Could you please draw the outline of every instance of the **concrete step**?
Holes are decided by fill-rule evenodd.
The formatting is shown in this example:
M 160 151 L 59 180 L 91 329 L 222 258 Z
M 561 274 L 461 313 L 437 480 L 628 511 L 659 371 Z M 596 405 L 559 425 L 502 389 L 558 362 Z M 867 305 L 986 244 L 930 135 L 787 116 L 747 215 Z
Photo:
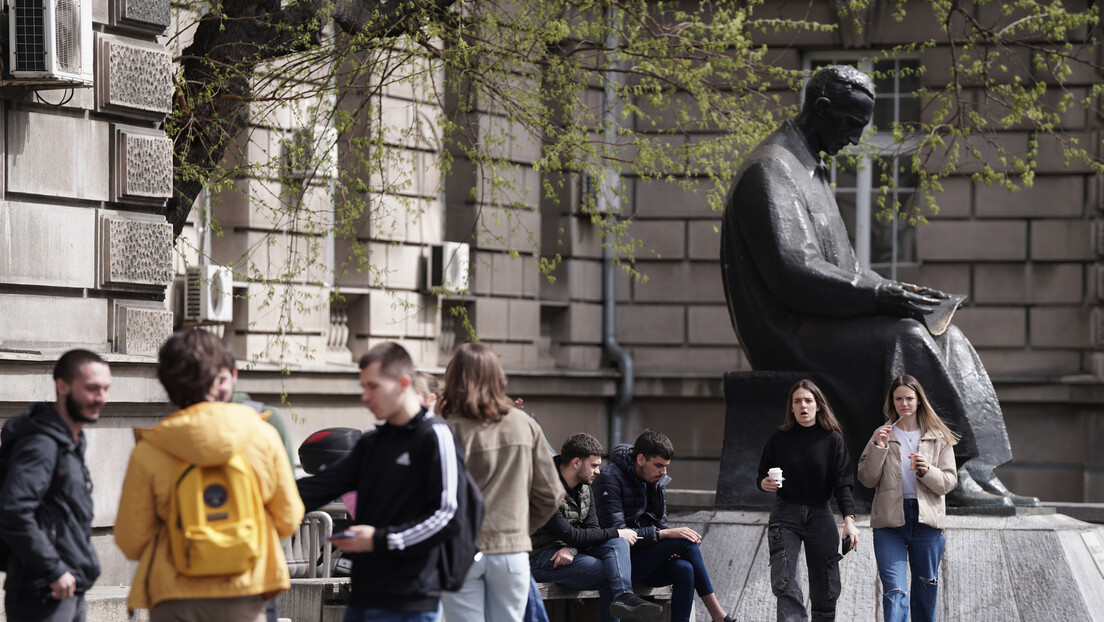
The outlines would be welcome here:
M 127 614 L 126 600 L 130 590 L 129 586 L 95 586 L 85 594 L 87 609 L 87 622 L 148 622 L 148 612 L 144 610 L 136 611 L 135 618 L 130 618 Z M 0 622 L 6 622 L 7 619 L 0 602 Z

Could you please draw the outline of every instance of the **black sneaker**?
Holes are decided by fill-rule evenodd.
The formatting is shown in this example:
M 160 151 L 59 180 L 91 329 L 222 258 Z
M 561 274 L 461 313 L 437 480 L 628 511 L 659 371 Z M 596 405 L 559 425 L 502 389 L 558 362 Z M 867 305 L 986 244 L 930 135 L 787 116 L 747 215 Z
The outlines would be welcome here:
M 630 620 L 646 622 L 652 622 L 659 619 L 663 610 L 661 606 L 643 599 L 631 593 L 627 593 L 615 598 L 609 608 L 609 612 L 612 617 L 624 620 Z

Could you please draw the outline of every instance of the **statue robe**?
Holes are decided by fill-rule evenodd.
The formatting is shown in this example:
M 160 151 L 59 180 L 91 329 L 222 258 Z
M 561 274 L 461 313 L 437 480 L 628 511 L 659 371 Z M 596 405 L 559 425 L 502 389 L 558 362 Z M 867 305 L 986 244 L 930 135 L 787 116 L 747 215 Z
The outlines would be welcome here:
M 974 348 L 953 324 L 940 337 L 933 337 L 920 321 L 877 314 L 876 288 L 889 281 L 871 270 L 860 267 L 828 181 L 826 167 L 791 120 L 786 122 L 751 152 L 741 168 L 726 201 L 722 229 L 721 256 L 724 287 L 732 321 L 749 362 L 755 370 L 813 372 L 824 382 L 854 458 L 858 456 L 875 427 L 884 423 L 883 404 L 892 377 L 910 373 L 919 380 L 937 413 L 963 438 L 955 450 L 959 466 L 972 457 L 979 477 L 1011 459 L 1011 450 L 995 390 Z

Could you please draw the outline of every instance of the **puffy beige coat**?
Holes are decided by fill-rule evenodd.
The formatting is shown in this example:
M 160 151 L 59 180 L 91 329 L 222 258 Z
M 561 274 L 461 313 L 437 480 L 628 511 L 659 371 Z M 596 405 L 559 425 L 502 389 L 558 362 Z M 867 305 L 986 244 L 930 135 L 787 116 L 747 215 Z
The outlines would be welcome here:
M 484 495 L 486 506 L 486 514 L 477 542 L 481 551 L 487 554 L 526 552 L 532 550 L 530 535 L 545 524 L 559 508 L 566 493 L 562 484 L 550 449 L 539 424 L 525 412 L 513 407 L 499 422 L 481 422 L 453 414 L 447 421 L 465 458 L 467 469 Z
M 900 465 L 901 445 L 894 435 L 890 434 L 885 449 L 875 443 L 876 430 L 860 457 L 858 468 L 858 478 L 861 483 L 875 490 L 870 523 L 872 528 L 899 527 L 905 525 L 901 470 Z M 934 432 L 928 431 L 921 437 L 918 452 L 929 458 L 929 468 L 923 478 L 917 473 L 917 496 L 920 522 L 937 529 L 944 529 L 946 512 L 944 496 L 957 486 L 957 469 L 952 445 Z
M 123 486 L 114 534 L 117 545 L 128 558 L 139 562 L 128 600 L 128 608 L 150 608 L 164 600 L 191 598 L 229 598 L 262 594 L 267 599 L 290 587 L 290 579 L 279 538 L 291 535 L 298 527 L 304 515 L 304 509 L 284 447 L 276 429 L 265 422 L 253 408 L 239 404 L 203 402 L 168 415 L 152 428 L 135 428 L 137 443 L 131 456 Z M 174 473 L 178 458 L 193 464 L 221 464 L 240 451 L 244 453 L 257 478 L 265 506 L 268 523 L 264 550 L 253 568 L 237 575 L 209 577 L 189 577 L 178 573 L 171 557 L 167 522 L 169 516 Z

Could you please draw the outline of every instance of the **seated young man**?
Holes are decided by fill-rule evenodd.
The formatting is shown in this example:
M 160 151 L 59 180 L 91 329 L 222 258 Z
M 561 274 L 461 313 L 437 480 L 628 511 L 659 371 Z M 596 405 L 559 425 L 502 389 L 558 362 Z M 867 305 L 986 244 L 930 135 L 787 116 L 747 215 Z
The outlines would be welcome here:
M 604 449 L 597 439 L 585 433 L 570 436 L 563 445 L 560 454 L 554 458 L 567 494 L 560 508 L 547 524 L 532 535 L 531 567 L 533 577 L 539 581 L 556 583 L 575 590 L 599 589 L 599 615 L 604 622 L 619 618 L 631 620 L 655 620 L 662 614 L 662 608 L 633 594 L 630 573 L 630 546 L 638 540 L 637 533 L 630 529 L 600 528 L 594 507 L 590 485 L 599 473 Z
M 599 524 L 606 529 L 633 529 L 639 537 L 631 549 L 632 579 L 653 586 L 672 585 L 672 622 L 688 622 L 692 606 L 693 592 L 697 592 L 714 622 L 729 622 L 733 620 L 720 605 L 709 579 L 699 547 L 702 536 L 689 527 L 669 528 L 665 503 L 665 489 L 670 480 L 666 472 L 674 453 L 671 441 L 662 433 L 648 428 L 636 440 L 634 445 L 622 444 L 615 448 L 611 457 L 611 465 L 593 481 Z

